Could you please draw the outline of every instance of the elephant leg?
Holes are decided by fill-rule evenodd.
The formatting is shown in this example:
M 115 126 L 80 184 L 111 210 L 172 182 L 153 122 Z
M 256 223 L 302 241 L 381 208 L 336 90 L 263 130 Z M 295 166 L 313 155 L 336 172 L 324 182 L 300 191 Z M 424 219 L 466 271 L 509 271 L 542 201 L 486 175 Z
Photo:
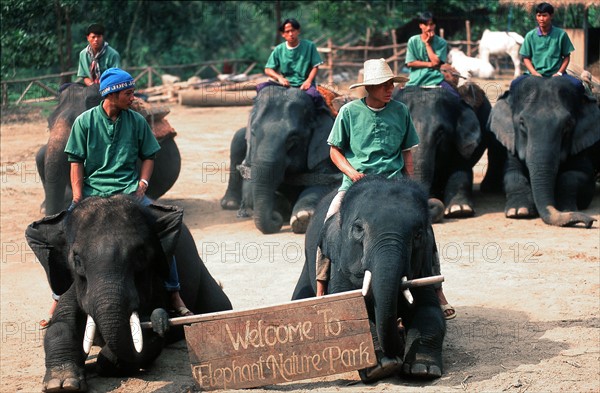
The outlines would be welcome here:
M 43 391 L 47 392 L 66 391 L 87 391 L 87 385 L 85 377 L 85 363 L 86 355 L 83 351 L 83 334 L 85 327 L 86 316 L 78 308 L 74 287 L 72 287 L 62 295 L 53 316 L 44 338 L 46 372 L 43 381 Z
M 446 202 L 445 217 L 452 218 L 459 218 L 470 217 L 474 215 L 474 204 L 472 198 L 472 189 L 473 175 L 471 169 L 462 168 L 452 173 L 449 178 L 446 186 L 444 198 Z
M 497 141 L 493 135 L 488 137 L 487 158 L 487 166 L 485 176 L 480 185 L 480 190 L 485 193 L 497 193 L 502 192 L 502 181 L 507 153 L 505 148 Z
M 527 218 L 536 217 L 537 213 L 529 180 L 525 174 L 525 169 L 522 163 L 514 156 L 508 154 L 506 169 L 504 176 L 504 187 L 507 199 L 505 207 L 505 216 L 508 218 Z
M 230 210 L 235 210 L 239 209 L 242 198 L 242 185 L 243 179 L 237 168 L 244 160 L 247 150 L 246 135 L 246 128 L 242 128 L 235 133 L 230 146 L 230 162 L 228 186 L 226 191 L 220 202 L 223 209 Z
M 303 190 L 300 195 L 292 210 L 292 214 L 290 220 L 290 224 L 294 233 L 301 234 L 305 233 L 308 227 L 308 225 L 314 213 L 316 206 L 319 202 L 327 193 L 331 191 L 331 187 L 323 186 L 311 186 Z
M 406 338 L 404 362 L 402 368 L 402 374 L 421 379 L 432 379 L 441 377 L 443 369 L 442 358 L 442 350 L 446 327 L 444 317 L 439 305 L 439 301 L 432 287 L 413 291 L 416 306 L 413 314 L 405 321 Z
M 39 176 L 43 186 L 45 183 L 45 171 L 44 167 L 46 151 L 47 149 L 47 145 L 43 145 L 36 154 L 35 158 L 37 170 Z M 45 204 L 46 202 L 44 198 L 40 206 L 40 212 L 45 215 Z

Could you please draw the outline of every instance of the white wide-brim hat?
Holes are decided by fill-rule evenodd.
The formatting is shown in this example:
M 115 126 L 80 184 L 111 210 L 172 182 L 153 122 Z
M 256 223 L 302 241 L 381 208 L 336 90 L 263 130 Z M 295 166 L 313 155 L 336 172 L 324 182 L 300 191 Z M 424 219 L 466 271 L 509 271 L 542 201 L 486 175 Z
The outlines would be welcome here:
M 364 62 L 364 67 L 363 82 L 351 85 L 348 89 L 351 89 L 362 86 L 371 85 L 377 85 L 392 80 L 396 83 L 408 82 L 408 78 L 394 75 L 391 69 L 384 59 L 380 58 L 381 59 L 371 59 Z

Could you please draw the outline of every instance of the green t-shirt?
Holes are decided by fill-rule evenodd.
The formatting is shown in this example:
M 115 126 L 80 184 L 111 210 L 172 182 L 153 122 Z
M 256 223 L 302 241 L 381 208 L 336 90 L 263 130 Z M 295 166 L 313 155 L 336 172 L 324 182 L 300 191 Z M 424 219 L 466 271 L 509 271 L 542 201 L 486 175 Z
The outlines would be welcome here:
M 410 68 L 409 80 L 405 86 L 415 85 L 413 86 L 437 86 L 445 79 L 439 69 L 427 68 Z M 405 63 L 409 63 L 415 61 L 430 61 L 427 53 L 426 46 L 418 34 L 408 39 Z M 447 44 L 445 40 L 436 35 L 433 40 L 432 47 L 435 53 L 442 62 L 446 62 L 447 58 Z
M 295 48 L 288 48 L 286 42 L 279 44 L 272 52 L 264 68 L 270 68 L 282 74 L 290 83 L 291 87 L 300 87 L 304 82 L 313 68 L 323 63 L 315 45 L 310 41 L 301 39 Z M 312 84 L 315 85 L 314 79 Z
M 120 67 L 120 55 L 116 50 L 109 46 L 106 46 L 106 53 L 99 58 L 99 63 L 100 73 L 102 73 L 108 69 L 115 67 Z M 88 53 L 86 47 L 79 53 L 79 63 L 77 75 L 79 77 L 84 77 L 91 78 L 90 70 L 90 66 L 92 61 Z
M 137 171 L 137 159 L 152 159 L 160 147 L 147 122 L 142 115 L 132 110 L 125 110 L 121 112 L 116 121 L 112 121 L 105 112 L 101 104 L 86 111 L 75 119 L 65 150 L 70 162 L 84 162 L 84 182 L 83 197 L 98 196 L 105 197 L 117 194 L 130 194 L 136 191 L 139 181 L 139 175 Z
M 358 171 L 365 174 L 380 174 L 390 178 L 402 176 L 401 171 L 404 166 L 402 151 L 410 149 L 418 144 L 419 140 L 408 109 L 406 105 L 398 101 L 392 100 L 381 111 L 375 111 L 369 108 L 364 98 L 359 100 L 355 100 L 343 106 L 336 117 L 332 130 L 328 138 L 328 143 L 341 149 L 349 163 Z M 345 175 L 339 191 L 348 189 L 352 183 L 351 179 Z
M 570 54 L 575 49 L 566 32 L 559 28 L 552 26 L 549 34 L 543 35 L 538 27 L 528 32 L 525 37 L 519 53 L 522 56 L 530 59 L 536 71 L 545 77 L 549 77 L 558 72 L 564 58 Z M 529 70 L 525 72 L 529 75 Z

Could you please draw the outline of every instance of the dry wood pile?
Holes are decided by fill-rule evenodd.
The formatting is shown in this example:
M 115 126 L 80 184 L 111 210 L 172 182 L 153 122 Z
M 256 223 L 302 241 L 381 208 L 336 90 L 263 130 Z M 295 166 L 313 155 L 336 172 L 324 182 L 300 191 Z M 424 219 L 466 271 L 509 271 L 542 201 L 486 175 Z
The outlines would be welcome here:
M 228 106 L 251 105 L 256 93 L 256 85 L 267 81 L 269 78 L 262 74 L 256 75 L 248 75 L 244 74 L 232 75 L 219 75 L 215 78 L 211 79 L 201 79 L 197 77 L 193 77 L 185 81 L 180 81 L 180 79 L 171 75 L 166 74 L 162 76 L 162 85 L 140 90 L 141 93 L 147 95 L 149 103 L 163 102 L 167 103 L 172 102 L 190 106 Z

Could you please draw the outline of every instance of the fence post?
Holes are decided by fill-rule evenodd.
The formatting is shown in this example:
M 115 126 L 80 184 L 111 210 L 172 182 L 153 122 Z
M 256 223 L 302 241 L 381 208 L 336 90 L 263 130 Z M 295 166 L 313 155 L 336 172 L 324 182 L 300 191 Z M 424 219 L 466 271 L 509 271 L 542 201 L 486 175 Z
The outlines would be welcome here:
M 471 57 L 471 36 L 470 21 L 468 20 L 465 21 L 466 29 L 467 48 L 467 56 Z
M 334 67 L 334 58 L 333 60 L 334 55 L 333 46 L 331 38 L 328 38 L 327 45 L 329 49 L 328 62 L 329 70 L 328 83 L 331 87 L 333 85 Z
M 392 28 L 391 32 L 393 47 L 393 56 L 394 60 L 393 61 L 393 69 L 394 75 L 398 75 L 398 66 L 397 43 L 396 30 Z

